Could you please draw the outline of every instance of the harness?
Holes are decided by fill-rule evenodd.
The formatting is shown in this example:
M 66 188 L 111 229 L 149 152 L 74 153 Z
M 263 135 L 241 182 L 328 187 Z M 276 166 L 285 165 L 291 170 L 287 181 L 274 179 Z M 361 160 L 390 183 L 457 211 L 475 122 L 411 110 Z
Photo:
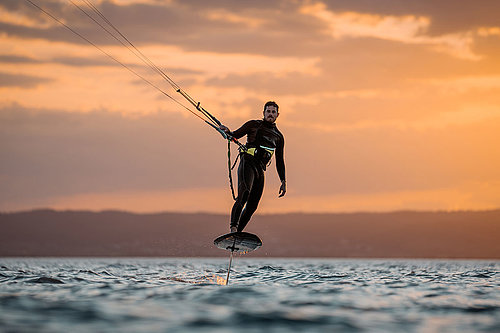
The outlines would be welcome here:
M 276 148 L 274 148 L 266 147 L 261 145 L 258 147 L 251 147 L 246 149 L 248 150 L 244 151 L 240 149 L 240 153 L 243 152 L 253 156 L 266 165 L 268 165 L 270 162 Z

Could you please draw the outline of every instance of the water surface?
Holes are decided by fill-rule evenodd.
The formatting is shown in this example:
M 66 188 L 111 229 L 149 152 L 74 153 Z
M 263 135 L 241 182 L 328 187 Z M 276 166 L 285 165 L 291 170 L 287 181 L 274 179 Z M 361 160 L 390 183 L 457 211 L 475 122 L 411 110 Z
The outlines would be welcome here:
M 500 332 L 500 261 L 368 260 L 302 259 L 249 259 L 236 256 L 228 285 L 218 285 L 225 282 L 228 260 L 195 258 L 153 259 L 124 258 L 116 259 L 0 259 L 0 332 L 139 332 L 286 332 L 290 331 L 325 332 Z

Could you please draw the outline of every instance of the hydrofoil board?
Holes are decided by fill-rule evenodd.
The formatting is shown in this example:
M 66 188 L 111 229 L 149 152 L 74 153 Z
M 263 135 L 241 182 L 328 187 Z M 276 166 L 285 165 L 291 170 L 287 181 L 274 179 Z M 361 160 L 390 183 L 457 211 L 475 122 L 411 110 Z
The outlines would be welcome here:
M 257 249 L 262 246 L 262 241 L 257 235 L 246 232 L 237 232 L 233 233 L 230 233 L 220 236 L 214 240 L 214 245 L 221 249 L 226 250 L 233 252 L 247 253 Z

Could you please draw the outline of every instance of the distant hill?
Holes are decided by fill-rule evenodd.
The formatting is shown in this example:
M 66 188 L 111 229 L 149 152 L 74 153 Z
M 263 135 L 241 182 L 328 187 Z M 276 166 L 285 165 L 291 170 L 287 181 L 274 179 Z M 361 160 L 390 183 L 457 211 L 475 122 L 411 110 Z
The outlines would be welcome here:
M 490 211 L 434 212 L 353 213 L 341 214 L 300 214 L 256 215 L 250 223 L 246 231 L 257 233 L 264 241 L 263 247 L 249 256 L 284 257 L 406 258 L 481 258 L 500 259 L 500 209 Z M 100 212 L 38 210 L 26 212 L 0 214 L 0 256 L 142 256 L 169 257 L 196 256 L 209 257 L 227 255 L 223 251 L 214 247 L 212 242 L 215 237 L 228 231 L 229 216 L 213 214 L 191 214 L 175 213 L 141 214 L 113 211 Z

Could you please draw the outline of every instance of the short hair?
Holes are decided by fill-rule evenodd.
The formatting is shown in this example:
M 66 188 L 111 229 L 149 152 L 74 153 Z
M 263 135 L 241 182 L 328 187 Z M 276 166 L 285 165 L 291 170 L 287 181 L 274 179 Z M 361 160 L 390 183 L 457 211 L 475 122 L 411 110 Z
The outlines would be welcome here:
M 279 108 L 278 104 L 274 101 L 269 101 L 265 103 L 264 107 L 264 111 L 265 111 L 267 106 L 272 106 L 276 107 L 277 112 L 279 109 Z

